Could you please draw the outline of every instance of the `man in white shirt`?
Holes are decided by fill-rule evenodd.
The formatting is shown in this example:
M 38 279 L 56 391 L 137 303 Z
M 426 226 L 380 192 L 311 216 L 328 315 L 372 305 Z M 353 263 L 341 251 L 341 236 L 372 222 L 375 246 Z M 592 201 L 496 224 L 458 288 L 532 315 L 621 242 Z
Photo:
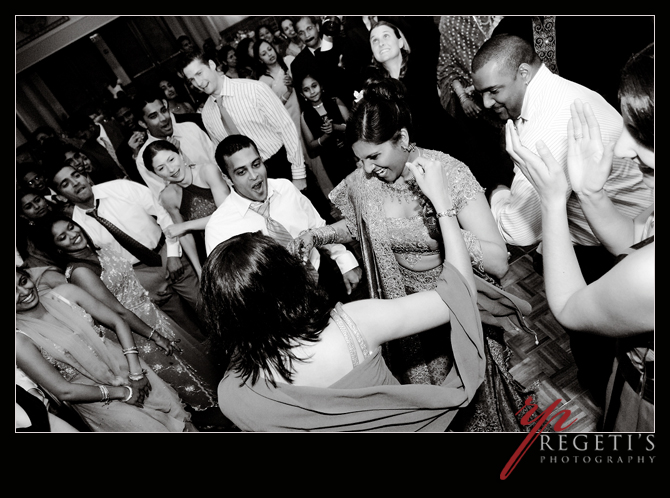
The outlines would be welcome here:
M 214 158 L 215 146 L 206 133 L 196 124 L 192 122 L 185 122 L 177 123 L 174 117 L 170 112 L 166 101 L 156 95 L 137 96 L 137 102 L 134 113 L 140 126 L 147 130 L 147 138 L 137 152 L 136 163 L 138 171 L 153 194 L 157 198 L 161 190 L 165 188 L 165 182 L 152 172 L 148 170 L 144 164 L 143 155 L 144 150 L 149 143 L 158 140 L 168 140 L 177 146 L 190 164 L 194 164 L 199 167 L 205 164 L 217 165 Z
M 590 104 L 598 120 L 604 141 L 616 141 L 623 128 L 623 118 L 601 95 L 552 73 L 541 61 L 529 43 L 520 37 L 509 35 L 498 35 L 484 43 L 472 61 L 474 88 L 482 95 L 485 106 L 494 110 L 503 121 L 510 119 L 514 121 L 522 143 L 535 152 L 537 140 L 543 140 L 554 156 L 567 170 L 567 123 L 571 116 L 570 105 L 577 99 Z M 541 242 L 540 198 L 530 183 L 516 166 L 515 175 L 510 188 L 500 186 L 493 190 L 490 201 L 492 211 L 504 240 L 511 245 L 527 246 Z M 612 171 L 604 189 L 622 213 L 633 218 L 652 203 L 652 191 L 642 181 L 642 174 L 632 161 L 615 157 Z M 571 194 L 567 197 L 568 214 L 573 244 L 583 247 L 598 247 L 600 243 L 593 233 L 575 195 Z
M 599 123 L 604 143 L 617 140 L 623 129 L 623 119 L 615 109 L 599 94 L 553 73 L 543 64 L 530 43 L 514 35 L 503 34 L 494 36 L 484 43 L 473 59 L 472 66 L 474 88 L 482 95 L 484 105 L 494 110 L 503 121 L 514 120 L 522 144 L 536 153 L 536 143 L 541 139 L 567 173 L 567 124 L 571 117 L 570 106 L 577 99 L 590 104 Z M 493 190 L 490 199 L 491 209 L 501 234 L 508 244 L 526 246 L 542 241 L 540 196 L 516 165 L 511 187 L 499 186 Z M 580 382 L 591 390 L 597 401 L 602 404 L 614 354 L 614 343 L 611 339 L 569 331 L 571 350 L 577 364 Z M 575 252 L 585 280 L 589 283 L 598 279 L 614 265 L 614 258 L 593 234 L 576 195 L 571 192 L 566 198 L 569 227 Z M 653 202 L 653 191 L 644 184 L 642 174 L 636 164 L 628 159 L 614 158 L 612 170 L 604 188 L 619 211 L 632 219 Z M 535 268 L 541 274 L 541 254 L 535 258 Z M 541 253 L 541 243 L 536 252 Z
M 179 241 L 175 239 L 166 239 L 162 231 L 173 223 L 167 211 L 161 206 L 148 188 L 136 182 L 125 180 L 115 180 L 92 186 L 86 178 L 70 166 L 57 166 L 49 171 L 48 180 L 56 191 L 74 204 L 72 219 L 86 231 L 96 245 L 110 246 L 132 264 L 135 275 L 157 305 L 187 331 L 200 340 L 205 338 L 183 305 L 185 301 L 194 313 L 200 299 L 198 279 L 192 266 L 182 251 Z M 142 262 L 121 244 L 118 239 L 92 215 L 95 209 L 98 216 L 110 222 L 133 239 L 160 256 L 158 264 Z
M 311 228 L 322 227 L 326 224 L 308 199 L 303 195 L 287 179 L 268 179 L 267 171 L 254 142 L 248 137 L 241 135 L 231 135 L 222 141 L 216 148 L 216 160 L 220 167 L 229 175 L 234 187 L 233 191 L 212 215 L 205 229 L 205 240 L 207 255 L 220 243 L 238 234 L 258 231 L 274 237 L 272 229 L 263 214 L 257 212 L 262 206 L 268 210 L 263 212 L 289 233 L 289 239 L 297 237 L 300 233 Z M 323 246 L 341 272 L 347 294 L 351 293 L 359 283 L 362 272 L 354 255 L 341 244 L 332 244 Z M 314 269 L 320 270 L 320 252 L 314 248 L 309 255 L 309 260 Z M 332 282 L 322 282 L 324 273 L 320 272 L 319 282 L 325 289 L 333 289 Z

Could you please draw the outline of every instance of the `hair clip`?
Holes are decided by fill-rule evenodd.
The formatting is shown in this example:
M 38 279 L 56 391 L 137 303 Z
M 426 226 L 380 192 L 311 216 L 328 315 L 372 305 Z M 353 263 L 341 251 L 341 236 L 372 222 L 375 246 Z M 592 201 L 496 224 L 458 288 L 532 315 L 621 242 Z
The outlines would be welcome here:
M 354 102 L 357 103 L 362 99 L 364 95 L 364 91 L 362 89 L 360 92 L 356 91 L 354 91 L 354 95 L 355 99 Z

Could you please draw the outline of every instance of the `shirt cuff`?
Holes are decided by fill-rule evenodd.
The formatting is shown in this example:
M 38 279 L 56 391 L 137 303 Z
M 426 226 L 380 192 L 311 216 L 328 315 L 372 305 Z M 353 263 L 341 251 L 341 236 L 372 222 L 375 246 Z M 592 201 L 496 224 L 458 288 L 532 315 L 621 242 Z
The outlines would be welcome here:
M 182 250 L 181 246 L 178 241 L 170 242 L 166 240 L 167 252 L 167 257 L 181 257 L 182 253 Z
M 504 187 L 498 189 L 491 194 L 490 201 L 491 210 L 496 221 L 500 217 L 498 216 L 501 209 L 507 203 L 511 193 L 509 188 Z
M 324 245 L 323 247 L 330 253 L 330 257 L 334 260 L 340 270 L 341 273 L 344 274 L 353 269 L 359 266 L 358 262 L 353 254 L 340 244 Z

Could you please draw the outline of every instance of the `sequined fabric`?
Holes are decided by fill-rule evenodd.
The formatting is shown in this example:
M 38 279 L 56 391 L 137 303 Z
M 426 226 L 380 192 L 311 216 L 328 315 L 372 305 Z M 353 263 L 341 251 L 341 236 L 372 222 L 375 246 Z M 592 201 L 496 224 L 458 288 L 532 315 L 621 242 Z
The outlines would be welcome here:
M 196 410 L 203 410 L 217 405 L 215 397 L 215 390 L 218 379 L 209 363 L 204 345 L 192 338 L 152 302 L 147 291 L 141 285 L 137 279 L 129 262 L 113 250 L 103 246 L 97 253 L 103 270 L 100 277 L 107 287 L 122 305 L 131 311 L 160 334 L 171 340 L 179 339 L 179 346 L 184 352 L 167 356 L 157 344 L 138 334 L 133 334 L 142 359 L 150 366 L 152 370 L 175 389 L 183 401 Z M 74 268 L 70 265 L 66 271 L 66 277 L 69 278 Z M 116 336 L 111 333 L 107 335 L 112 339 Z
M 430 236 L 426 221 L 420 214 L 410 218 L 387 218 L 384 211 L 384 202 L 412 202 L 405 196 L 395 197 L 376 177 L 365 175 L 364 170 L 358 170 L 332 191 L 330 198 L 342 213 L 352 234 L 359 239 L 368 236 L 374 251 L 374 264 L 381 280 L 382 295 L 373 297 L 394 298 L 435 288 L 442 266 L 425 271 L 415 271 L 398 264 L 394 254 L 434 254 L 438 246 L 437 241 Z M 523 404 L 522 396 L 527 393 L 508 373 L 506 361 L 509 355 L 502 341 L 502 331 L 496 336 L 497 328 L 485 325 L 487 358 L 487 376 L 469 413 L 458 426 L 458 431 L 523 431 L 514 414 Z M 390 369 L 402 383 L 438 385 L 443 381 L 452 365 L 449 337 L 450 329 L 448 325 L 385 344 L 384 356 Z M 423 156 L 441 161 L 445 169 L 454 207 L 457 213 L 476 195 L 483 190 L 465 164 L 439 151 L 422 151 Z M 476 237 L 470 232 L 462 230 L 474 268 L 483 271 L 481 247 Z M 369 234 L 361 234 L 360 217 L 364 220 Z M 414 201 L 419 212 L 419 199 Z
M 193 185 L 186 187 L 182 187 L 182 200 L 180 208 L 180 212 L 186 221 L 198 219 L 209 216 L 217 209 L 211 190 Z

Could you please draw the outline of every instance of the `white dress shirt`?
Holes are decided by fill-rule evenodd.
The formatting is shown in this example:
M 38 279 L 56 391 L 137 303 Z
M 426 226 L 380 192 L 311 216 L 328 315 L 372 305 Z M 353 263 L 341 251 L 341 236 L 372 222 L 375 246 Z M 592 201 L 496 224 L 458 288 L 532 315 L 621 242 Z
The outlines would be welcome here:
M 129 235 L 150 249 L 156 248 L 164 229 L 173 224 L 172 220 L 169 214 L 158 202 L 147 187 L 136 182 L 125 180 L 114 180 L 92 186 L 95 199 L 100 201 L 98 209 L 99 216 L 108 220 Z M 110 232 L 96 220 L 87 214 L 85 210 L 75 205 L 71 218 L 80 225 L 89 235 L 95 244 L 110 246 L 129 260 L 133 265 L 140 261 L 119 244 Z M 166 238 L 167 256 L 181 257 L 181 247 L 177 239 Z
M 194 164 L 198 167 L 207 164 L 212 164 L 218 167 L 214 156 L 215 150 L 215 146 L 208 136 L 197 124 L 190 122 L 177 123 L 171 114 L 173 126 L 173 137 L 179 141 L 180 149 L 187 159 L 188 164 Z M 163 179 L 148 170 L 146 167 L 142 156 L 147 145 L 152 142 L 160 139 L 153 136 L 147 132 L 147 139 L 141 148 L 137 156 L 136 163 L 138 171 L 154 196 L 158 198 L 159 194 L 166 186 Z
M 222 90 L 220 95 L 211 95 L 205 103 L 202 110 L 202 119 L 212 141 L 217 145 L 227 136 L 216 101 L 217 98 L 223 98 L 223 104 L 234 122 L 240 133 L 252 139 L 256 145 L 261 157 L 265 162 L 284 146 L 291 166 L 293 180 L 307 178 L 301 144 L 296 126 L 279 98 L 274 93 L 269 86 L 259 81 L 242 78 L 232 79 L 222 75 Z
M 231 193 L 212 215 L 205 229 L 205 239 L 206 251 L 208 255 L 220 243 L 236 235 L 243 233 L 260 231 L 268 236 L 265 218 L 249 208 L 252 201 L 239 195 L 233 189 Z M 268 179 L 268 196 L 270 204 L 270 217 L 282 224 L 295 239 L 303 230 L 322 227 L 326 224 L 308 199 L 289 181 L 285 179 Z M 355 256 L 341 244 L 330 244 L 323 246 L 343 274 L 358 266 Z M 313 248 L 310 254 L 310 260 L 317 271 L 320 263 L 320 255 L 317 249 Z
M 536 143 L 541 139 L 550 150 L 557 161 L 562 164 L 567 174 L 567 123 L 571 116 L 570 105 L 578 98 L 584 103 L 589 103 L 599 123 L 603 141 L 617 140 L 623 128 L 623 120 L 616 110 L 599 94 L 585 87 L 554 74 L 543 64 L 527 86 L 520 117 L 517 122 L 521 144 L 537 154 Z M 491 209 L 501 234 L 506 242 L 513 245 L 526 246 L 539 242 L 542 236 L 540 198 L 533 186 L 516 165 L 515 174 L 510 190 L 503 189 L 494 193 L 490 198 Z M 632 160 L 614 157 L 612 173 L 603 187 L 619 211 L 633 219 L 653 202 L 653 191 L 642 182 L 642 173 Z M 573 244 L 588 246 L 600 245 L 588 223 L 576 196 L 573 192 L 567 199 L 568 220 Z

